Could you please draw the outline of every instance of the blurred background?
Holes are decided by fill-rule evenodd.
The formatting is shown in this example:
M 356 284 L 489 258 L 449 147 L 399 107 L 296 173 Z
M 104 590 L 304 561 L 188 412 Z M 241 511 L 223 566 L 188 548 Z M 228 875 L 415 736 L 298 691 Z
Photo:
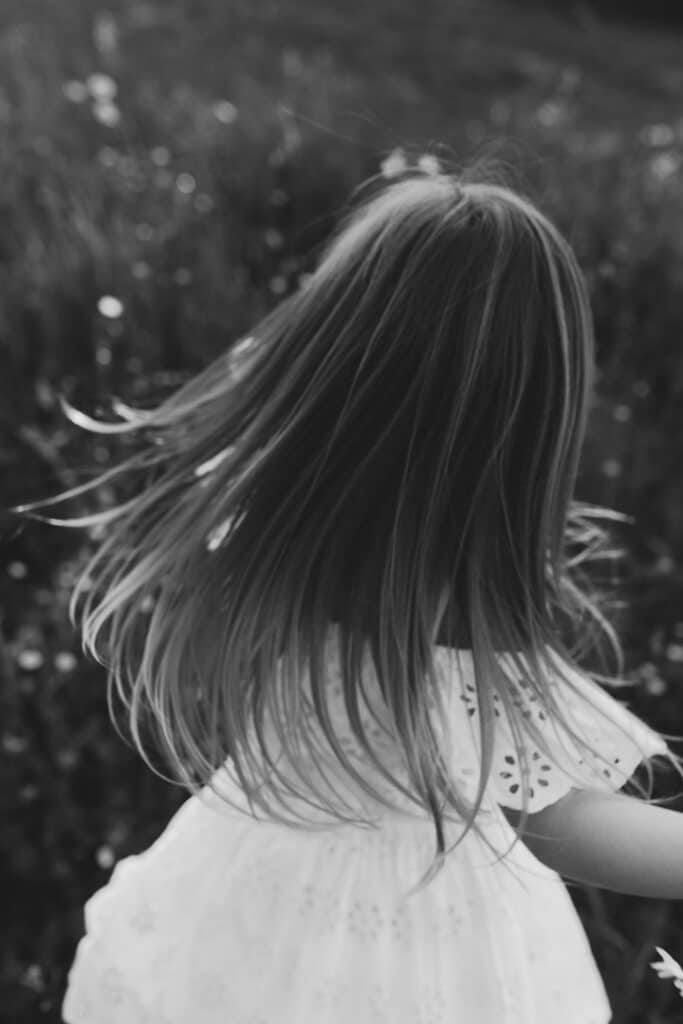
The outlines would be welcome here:
M 658 0 L 571 2 L 516 0 L 210 0 L 112 0 L 102 9 L 94 0 L 4 0 L 0 8 L 0 730 L 2 824 L 0 832 L 0 1022 L 57 1022 L 69 965 L 84 929 L 82 905 L 106 881 L 117 861 L 150 845 L 188 794 L 159 780 L 114 730 L 107 712 L 104 669 L 86 660 L 66 614 L 71 586 L 97 540 L 97 534 L 17 521 L 5 508 L 75 486 L 125 453 L 121 441 L 85 434 L 64 417 L 58 393 L 85 412 L 112 419 L 111 396 L 143 406 L 159 400 L 211 360 L 305 278 L 356 184 L 379 171 L 389 178 L 419 160 L 424 168 L 492 153 L 557 223 L 575 247 L 590 289 L 597 331 L 598 387 L 576 497 L 627 512 L 634 521 L 613 528 L 622 558 L 601 567 L 595 583 L 619 592 L 616 618 L 627 661 L 620 698 L 662 732 L 683 733 L 683 190 L 683 7 Z M 656 943 L 683 960 L 681 906 L 572 886 L 571 890 L 615 1009 L 614 1024 L 672 1024 L 683 1019 L 683 1004 L 673 985 L 650 970 Z M 55 516 L 94 512 L 92 499 L 61 504 Z M 678 780 L 661 773 L 653 796 L 673 794 Z M 103 508 L 118 492 L 114 480 L 98 498 Z

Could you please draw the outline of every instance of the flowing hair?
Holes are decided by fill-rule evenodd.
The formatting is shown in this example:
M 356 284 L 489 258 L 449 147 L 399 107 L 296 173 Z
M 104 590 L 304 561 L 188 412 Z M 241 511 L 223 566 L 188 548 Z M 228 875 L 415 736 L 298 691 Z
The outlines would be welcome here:
M 290 828 L 315 827 L 303 817 L 285 818 L 265 798 L 284 806 L 277 779 L 307 802 L 312 790 L 337 822 L 376 827 L 372 821 L 345 817 L 317 787 L 320 772 L 311 770 L 318 726 L 343 769 L 381 806 L 395 806 L 354 769 L 331 725 L 324 653 L 330 625 L 338 625 L 343 700 L 356 740 L 382 775 L 432 817 L 436 832 L 436 855 L 418 888 L 427 884 L 472 827 L 487 841 L 476 820 L 492 768 L 495 698 L 504 705 L 523 772 L 522 816 L 512 847 L 527 826 L 529 769 L 524 736 L 553 758 L 534 722 L 522 718 L 496 653 L 505 651 L 548 717 L 561 725 L 587 753 L 602 758 L 568 722 L 551 686 L 559 676 L 572 691 L 584 646 L 601 630 L 609 639 L 623 672 L 622 649 L 581 566 L 606 551 L 608 532 L 594 521 L 629 517 L 572 500 L 594 383 L 594 334 L 589 298 L 571 246 L 531 200 L 474 166 L 460 174 L 407 172 L 396 180 L 369 178 L 323 249 L 314 273 L 228 350 L 150 411 L 113 401 L 122 423 L 96 422 L 60 400 L 67 417 L 94 433 L 133 434 L 139 450 L 84 485 L 14 511 L 21 512 L 92 490 L 116 474 L 144 472 L 143 487 L 113 507 L 75 519 L 45 519 L 57 525 L 99 527 L 104 537 L 73 588 L 69 619 L 82 630 L 82 648 L 106 668 L 109 711 L 114 684 L 125 707 L 136 747 L 150 768 L 141 726 L 149 724 L 176 782 L 196 794 L 230 758 L 249 803 Z M 438 644 L 471 652 L 480 712 L 481 772 L 473 806 L 451 778 L 430 714 L 434 705 L 447 731 L 434 648 Z M 367 641 L 395 743 L 407 766 L 409 791 L 382 765 L 358 715 L 362 658 Z M 287 760 L 304 775 L 306 790 L 293 790 L 270 755 L 263 733 L 266 714 L 274 722 Z M 467 827 L 446 852 L 443 827 L 446 804 Z M 309 669 L 313 705 L 302 715 L 301 679 Z

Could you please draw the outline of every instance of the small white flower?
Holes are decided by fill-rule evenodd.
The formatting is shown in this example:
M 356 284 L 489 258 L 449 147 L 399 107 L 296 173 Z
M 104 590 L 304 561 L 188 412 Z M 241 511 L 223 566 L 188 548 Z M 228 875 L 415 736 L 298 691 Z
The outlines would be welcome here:
M 214 103 L 212 107 L 212 111 L 217 120 L 223 123 L 228 124 L 234 122 L 238 115 L 238 110 L 232 103 L 226 100 L 221 100 Z
M 196 188 L 196 181 L 193 175 L 183 172 L 176 177 L 176 187 L 181 194 L 188 195 L 193 193 Z
M 27 740 L 22 737 L 7 733 L 5 733 L 2 738 L 2 747 L 5 752 L 11 754 L 21 754 L 27 749 L 28 745 Z
M 681 165 L 681 159 L 677 154 L 670 152 L 664 152 L 650 159 L 649 166 L 650 174 L 659 182 L 663 182 L 668 180 L 679 172 Z
M 124 307 L 122 303 L 117 297 L 109 295 L 102 295 L 98 301 L 97 307 L 100 314 L 109 319 L 116 319 L 122 315 L 124 311 Z
M 111 127 L 119 123 L 121 119 L 121 113 L 118 107 L 114 103 L 103 101 L 97 101 L 93 107 L 93 115 L 97 121 L 106 126 Z
M 675 133 L 671 125 L 664 123 L 647 125 L 640 131 L 639 136 L 640 141 L 647 145 L 654 147 L 672 145 L 675 141 Z
M 31 964 L 24 973 L 21 979 L 22 984 L 36 992 L 42 992 L 45 987 L 45 982 L 41 967 L 37 964 Z
M 95 73 L 89 76 L 86 80 L 86 85 L 91 96 L 99 101 L 111 102 L 117 94 L 118 90 L 116 83 L 111 77 L 105 74 Z
M 105 869 L 112 867 L 116 860 L 114 852 L 109 845 L 103 845 L 98 848 L 96 852 L 95 857 L 99 867 Z
M 40 668 L 44 662 L 43 654 L 39 650 L 31 649 L 26 649 L 19 652 L 16 659 L 19 667 L 27 671 L 32 671 Z
M 564 105 L 558 102 L 548 101 L 540 106 L 536 112 L 536 116 L 539 122 L 545 127 L 553 127 L 565 119 L 566 113 Z
M 680 964 L 669 955 L 663 948 L 656 946 L 656 949 L 661 958 L 661 961 L 650 962 L 650 965 L 657 973 L 660 978 L 674 978 L 679 981 L 683 981 L 683 969 Z
M 54 660 L 55 668 L 60 672 L 66 673 L 73 670 L 77 664 L 77 660 L 73 653 L 65 651 L 56 653 Z
M 425 173 L 431 175 L 438 175 L 440 172 L 440 165 L 438 159 L 434 156 L 430 154 L 423 154 L 418 161 L 419 168 Z
M 674 986 L 683 997 L 683 968 L 664 950 L 660 947 L 655 947 L 662 958 L 661 961 L 651 962 L 650 965 L 657 973 L 660 978 L 674 979 Z
M 390 178 L 395 177 L 402 173 L 407 168 L 407 161 L 403 150 L 400 147 L 391 153 L 380 165 L 382 175 L 386 178 Z

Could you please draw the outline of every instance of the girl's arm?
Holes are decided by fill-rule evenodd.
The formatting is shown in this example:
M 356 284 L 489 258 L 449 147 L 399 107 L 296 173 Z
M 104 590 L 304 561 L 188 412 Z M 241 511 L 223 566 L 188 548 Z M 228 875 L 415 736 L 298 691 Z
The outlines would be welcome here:
M 559 874 L 577 882 L 622 893 L 656 899 L 683 899 L 683 813 L 649 804 L 626 794 L 573 789 L 557 802 L 528 817 L 527 827 L 533 834 L 524 833 L 521 839 L 537 859 Z M 517 826 L 521 812 L 502 807 L 504 814 L 513 827 Z

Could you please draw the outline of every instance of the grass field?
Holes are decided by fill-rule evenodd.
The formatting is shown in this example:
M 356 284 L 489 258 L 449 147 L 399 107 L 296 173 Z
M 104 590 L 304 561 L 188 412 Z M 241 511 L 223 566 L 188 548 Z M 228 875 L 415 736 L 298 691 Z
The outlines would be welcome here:
M 38 498 L 80 480 L 84 463 L 104 468 L 118 450 L 114 442 L 94 444 L 65 422 L 55 398 L 58 391 L 84 411 L 107 410 L 110 394 L 144 405 L 202 366 L 298 284 L 357 184 L 401 151 L 410 160 L 426 152 L 459 165 L 483 153 L 496 153 L 515 181 L 529 191 L 570 237 L 585 269 L 595 312 L 600 387 L 581 472 L 579 497 L 631 513 L 635 526 L 624 533 L 626 606 L 620 624 L 629 670 L 628 704 L 660 730 L 683 733 L 683 524 L 683 350 L 683 194 L 680 187 L 683 146 L 681 34 L 607 24 L 576 4 L 562 18 L 513 2 L 308 0 L 145 3 L 119 0 L 99 9 L 86 0 L 5 0 L 0 11 L 0 354 L 0 466 L 3 506 Z M 69 588 L 92 540 L 35 524 L 18 531 L 14 519 L 0 512 L 1 750 L 6 825 L 0 837 L 5 934 L 0 963 L 0 1020 L 13 1024 L 56 1021 L 67 969 L 82 928 L 82 904 L 120 858 L 151 843 L 185 796 L 160 782 L 119 739 L 108 720 L 102 671 L 84 661 L 66 618 Z M 682 1014 L 679 995 L 647 967 L 658 944 L 681 960 L 679 906 L 571 887 L 615 1009 L 614 1024 L 674 1024 Z

